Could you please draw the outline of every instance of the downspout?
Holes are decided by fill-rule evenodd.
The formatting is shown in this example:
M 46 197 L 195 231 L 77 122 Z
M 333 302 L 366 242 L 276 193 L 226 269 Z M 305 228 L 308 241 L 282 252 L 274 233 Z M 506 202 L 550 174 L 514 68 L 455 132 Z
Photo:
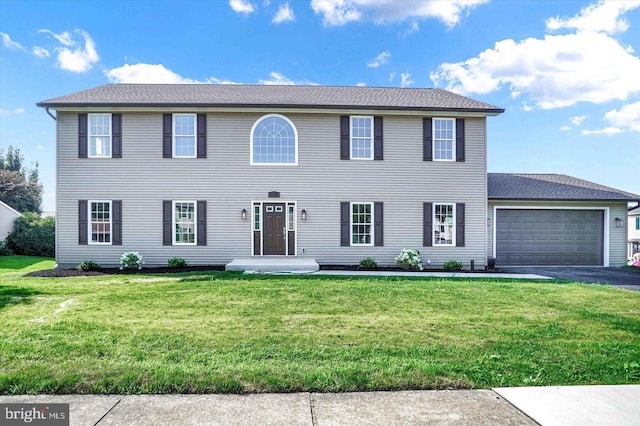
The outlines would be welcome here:
M 45 107 L 45 110 L 48 115 L 55 121 L 57 121 L 56 115 L 55 117 L 50 111 L 50 107 L 46 106 L 48 107 Z

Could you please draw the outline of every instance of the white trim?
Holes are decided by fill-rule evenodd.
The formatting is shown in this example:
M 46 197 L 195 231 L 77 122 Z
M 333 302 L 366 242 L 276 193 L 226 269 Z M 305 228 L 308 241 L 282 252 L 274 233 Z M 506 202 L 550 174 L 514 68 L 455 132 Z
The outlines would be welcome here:
M 198 134 L 197 119 L 197 114 L 193 113 L 172 113 L 172 158 L 197 158 L 197 138 Z M 193 137 L 194 145 L 194 155 L 176 155 L 176 122 L 175 118 L 178 117 L 187 117 L 185 116 L 193 117 L 194 131 Z M 188 136 L 186 135 L 178 135 L 181 136 Z
M 87 113 L 87 158 L 99 159 L 112 158 L 113 154 L 113 140 L 112 117 L 112 113 Z M 92 135 L 91 130 L 91 117 L 94 116 L 105 116 L 105 115 L 109 117 L 109 151 L 110 155 L 91 155 L 91 138 L 98 136 L 106 136 L 104 135 Z
M 493 227 L 492 231 L 493 235 L 492 244 L 492 254 L 493 258 L 496 258 L 497 248 L 496 233 L 497 227 L 497 209 L 541 210 L 598 210 L 604 212 L 603 223 L 603 266 L 608 267 L 610 262 L 609 255 L 609 231 L 610 227 L 609 223 L 610 215 L 610 211 L 609 207 L 603 206 L 550 206 L 546 205 L 526 206 L 501 205 L 499 206 L 493 205 Z
M 370 160 L 374 160 L 375 140 L 374 142 L 375 136 L 374 116 L 364 115 L 349 115 L 349 159 L 357 161 L 360 160 L 368 161 Z M 370 119 L 371 124 L 370 149 L 371 157 L 359 157 L 353 158 L 353 118 L 361 118 Z M 363 137 L 357 137 L 360 139 L 364 139 Z
M 197 201 L 191 200 L 172 200 L 172 245 L 177 246 L 193 246 L 197 245 L 198 235 L 197 230 L 198 222 Z M 194 243 L 176 242 L 176 220 L 175 216 L 176 206 L 177 203 L 192 203 L 194 207 Z
M 350 246 L 357 247 L 366 247 L 375 245 L 375 207 L 374 202 L 364 201 L 358 202 L 350 202 L 350 215 L 349 219 L 350 227 L 349 232 L 350 242 Z M 367 204 L 371 206 L 370 212 L 371 218 L 370 227 L 371 225 L 370 239 L 370 243 L 353 243 L 353 204 Z
M 432 117 L 432 157 L 433 161 L 440 162 L 456 162 L 456 124 L 456 118 L 448 117 Z M 435 120 L 441 120 L 450 121 L 453 123 L 452 128 L 452 159 L 436 159 L 435 150 L 436 146 L 435 139 Z
M 88 230 L 87 241 L 87 245 L 113 245 L 113 215 L 112 200 L 87 200 L 87 224 Z M 92 235 L 92 215 L 91 217 L 93 203 L 107 203 L 109 206 L 109 242 L 93 242 Z M 94 222 L 97 223 L 107 223 L 105 222 Z
M 432 202 L 432 227 L 431 231 L 432 239 L 432 247 L 456 247 L 457 228 L 456 224 L 457 214 L 456 203 L 446 202 Z M 445 206 L 452 206 L 452 221 L 453 219 L 452 228 L 452 244 L 435 244 L 435 238 L 434 227 L 436 226 L 436 222 L 435 218 L 436 214 L 436 205 Z
M 291 256 L 298 256 L 298 222 L 297 217 L 298 213 L 298 209 L 297 201 L 293 200 L 268 199 L 266 200 L 251 200 L 251 224 L 250 228 L 251 232 L 251 251 L 250 253 L 251 257 L 256 257 L 273 256 L 271 255 L 264 255 L 264 228 L 263 223 L 265 215 L 263 209 L 263 204 L 284 204 L 285 212 L 285 256 L 290 256 L 289 251 L 289 238 L 288 234 L 289 214 L 289 205 L 293 203 L 294 209 L 294 237 L 295 253 Z M 260 236 L 260 255 L 255 255 L 254 252 L 255 247 L 254 242 L 254 233 L 256 230 L 254 229 L 255 219 L 255 206 L 259 206 L 260 216 L 259 228 Z
M 294 123 L 287 117 L 283 115 L 279 114 L 271 113 L 272 114 L 267 114 L 260 117 L 255 121 L 251 129 L 250 138 L 250 165 L 261 166 L 298 166 L 298 147 L 299 141 L 297 129 Z M 294 147 L 295 151 L 294 156 L 294 163 L 272 163 L 254 162 L 253 150 L 254 142 L 254 134 L 255 130 L 259 123 L 266 119 L 272 117 L 276 117 L 281 118 L 289 124 L 293 130 L 294 134 Z

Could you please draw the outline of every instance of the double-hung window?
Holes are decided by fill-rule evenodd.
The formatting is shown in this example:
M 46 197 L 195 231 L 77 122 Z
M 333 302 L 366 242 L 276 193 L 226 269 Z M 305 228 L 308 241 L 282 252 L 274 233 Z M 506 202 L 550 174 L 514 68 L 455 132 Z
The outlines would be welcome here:
M 373 160 L 374 156 L 373 138 L 374 134 L 374 128 L 373 130 L 374 120 L 372 116 L 350 116 L 350 159 L 356 159 Z
M 89 218 L 90 244 L 111 244 L 112 240 L 111 236 L 112 230 L 112 214 L 111 201 L 89 201 L 89 207 L 90 211 Z
M 108 113 L 102 114 L 88 114 L 88 129 L 89 151 L 89 158 L 110 158 L 112 155 L 112 116 Z
M 173 114 L 173 157 L 196 158 L 196 114 Z
M 174 239 L 173 244 L 196 245 L 196 203 L 192 201 L 175 201 L 173 204 L 173 217 Z
M 365 202 L 361 203 L 357 202 L 351 202 L 351 245 L 354 246 L 360 245 L 369 246 L 373 245 L 374 239 L 374 214 L 373 203 L 369 202 Z
M 433 157 L 434 161 L 456 161 L 455 148 L 456 144 L 455 129 L 455 119 L 451 118 L 433 118 Z
M 455 245 L 456 240 L 455 235 L 455 204 L 433 204 L 433 245 L 440 245 L 451 246 Z

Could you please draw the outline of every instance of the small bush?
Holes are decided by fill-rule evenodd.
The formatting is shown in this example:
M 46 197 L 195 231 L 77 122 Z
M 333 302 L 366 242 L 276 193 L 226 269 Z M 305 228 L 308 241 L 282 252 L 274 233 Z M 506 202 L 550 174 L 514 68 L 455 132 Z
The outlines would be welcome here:
M 6 246 L 5 242 L 1 242 L 3 243 L 0 243 L 0 257 L 3 256 L 9 256 L 13 255 L 13 251 L 7 247 Z
M 459 262 L 454 260 L 451 260 L 446 262 L 443 265 L 443 269 L 449 271 L 454 271 L 461 270 L 463 265 Z
M 378 267 L 377 263 L 374 258 L 370 257 L 365 258 L 359 262 L 359 265 L 360 269 L 375 269 Z
M 14 231 L 8 235 L 6 242 L 6 246 L 16 254 L 20 255 L 50 257 L 55 257 L 55 218 L 51 217 L 41 218 L 38 214 L 29 212 L 23 214 L 16 220 Z
M 91 260 L 85 260 L 76 266 L 77 270 L 86 272 L 89 271 L 96 271 L 101 269 L 101 266 Z
M 142 255 L 135 251 L 128 252 L 124 252 L 120 258 L 120 269 L 136 269 L 141 270 L 144 262 Z
M 175 257 L 168 260 L 168 267 L 178 269 L 185 268 L 189 265 L 187 261 L 184 259 L 179 257 Z
M 420 271 L 424 269 L 421 264 L 421 260 L 420 256 L 419 251 L 412 249 L 402 249 L 400 255 L 395 258 L 395 263 L 404 269 L 411 270 L 418 270 Z

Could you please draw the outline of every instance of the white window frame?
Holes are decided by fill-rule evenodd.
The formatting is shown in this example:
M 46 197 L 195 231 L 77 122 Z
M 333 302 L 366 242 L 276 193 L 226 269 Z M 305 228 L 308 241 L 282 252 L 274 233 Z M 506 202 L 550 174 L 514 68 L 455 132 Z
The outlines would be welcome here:
M 456 247 L 456 216 L 457 214 L 456 203 L 435 202 L 433 203 L 432 224 L 432 246 L 443 247 Z M 452 211 L 451 243 L 444 243 L 436 242 L 436 235 L 435 237 L 436 226 L 448 226 L 446 225 L 442 225 L 438 222 L 436 222 L 436 206 L 450 206 Z
M 87 148 L 88 158 L 112 158 L 113 152 L 113 140 L 112 117 L 112 113 L 89 113 L 87 120 Z M 108 116 L 109 120 L 109 124 L 108 135 L 102 134 L 93 134 L 92 131 L 91 121 L 92 117 L 96 117 L 99 116 Z M 104 137 L 109 136 L 109 155 L 104 155 L 100 154 L 92 155 L 92 138 L 96 137 Z
M 374 202 L 350 202 L 350 220 L 349 218 L 350 225 L 350 229 L 349 233 L 350 239 L 350 246 L 374 246 L 375 238 L 375 215 Z M 353 240 L 354 235 L 353 230 L 354 223 L 353 222 L 353 209 L 354 205 L 369 205 L 371 218 L 370 225 L 370 243 L 354 243 Z
M 112 200 L 88 200 L 88 234 L 87 243 L 90 245 L 113 245 L 113 209 Z M 92 205 L 97 203 L 108 204 L 109 206 L 109 222 L 92 222 Z M 109 242 L 105 242 L 93 241 L 93 237 L 92 226 L 94 223 L 99 224 L 109 223 Z
M 433 161 L 450 162 L 456 162 L 456 118 L 440 117 L 433 117 L 432 120 L 432 155 Z M 446 159 L 436 158 L 436 126 L 435 124 L 437 120 L 447 121 L 452 122 L 452 137 L 451 141 L 452 147 L 451 152 L 452 154 L 450 159 L 448 158 Z M 448 141 L 448 139 L 439 139 L 437 140 Z
M 197 202 L 194 200 L 173 200 L 172 203 L 172 241 L 173 245 L 177 245 L 194 246 L 197 244 L 197 235 L 198 237 L 197 228 L 197 220 L 198 216 L 197 207 Z M 193 225 L 194 235 L 194 239 L 193 243 L 185 242 L 176 242 L 176 224 L 179 222 L 176 222 L 176 204 L 185 204 L 187 203 L 193 204 L 194 208 Z
M 197 154 L 197 115 L 193 113 L 172 113 L 172 142 L 173 158 L 196 158 Z M 176 132 L 176 117 L 191 117 L 193 120 L 193 127 L 194 131 L 193 135 L 186 135 L 180 134 L 179 136 Z M 193 155 L 177 155 L 177 147 L 176 138 L 179 137 L 193 137 Z
M 349 129 L 350 133 L 349 148 L 349 156 L 351 160 L 364 160 L 366 161 L 374 159 L 374 140 L 375 136 L 374 131 L 374 116 L 353 115 L 349 117 Z M 353 127 L 353 119 L 355 118 L 369 119 L 371 124 L 370 129 L 370 133 L 371 135 L 369 139 L 370 149 L 370 157 L 353 157 L 353 146 L 354 136 Z M 362 140 L 366 140 L 368 138 L 362 137 L 356 137 L 356 139 Z
M 279 114 L 267 114 L 258 118 L 254 123 L 251 129 L 250 138 L 250 165 L 263 166 L 298 166 L 298 151 L 299 139 L 297 129 L 294 123 L 290 119 L 283 115 Z M 264 120 L 273 117 L 277 117 L 282 119 L 290 125 L 294 134 L 294 162 L 290 163 L 280 163 L 276 162 L 272 163 L 264 162 L 258 162 L 254 161 L 254 133 L 258 125 Z

